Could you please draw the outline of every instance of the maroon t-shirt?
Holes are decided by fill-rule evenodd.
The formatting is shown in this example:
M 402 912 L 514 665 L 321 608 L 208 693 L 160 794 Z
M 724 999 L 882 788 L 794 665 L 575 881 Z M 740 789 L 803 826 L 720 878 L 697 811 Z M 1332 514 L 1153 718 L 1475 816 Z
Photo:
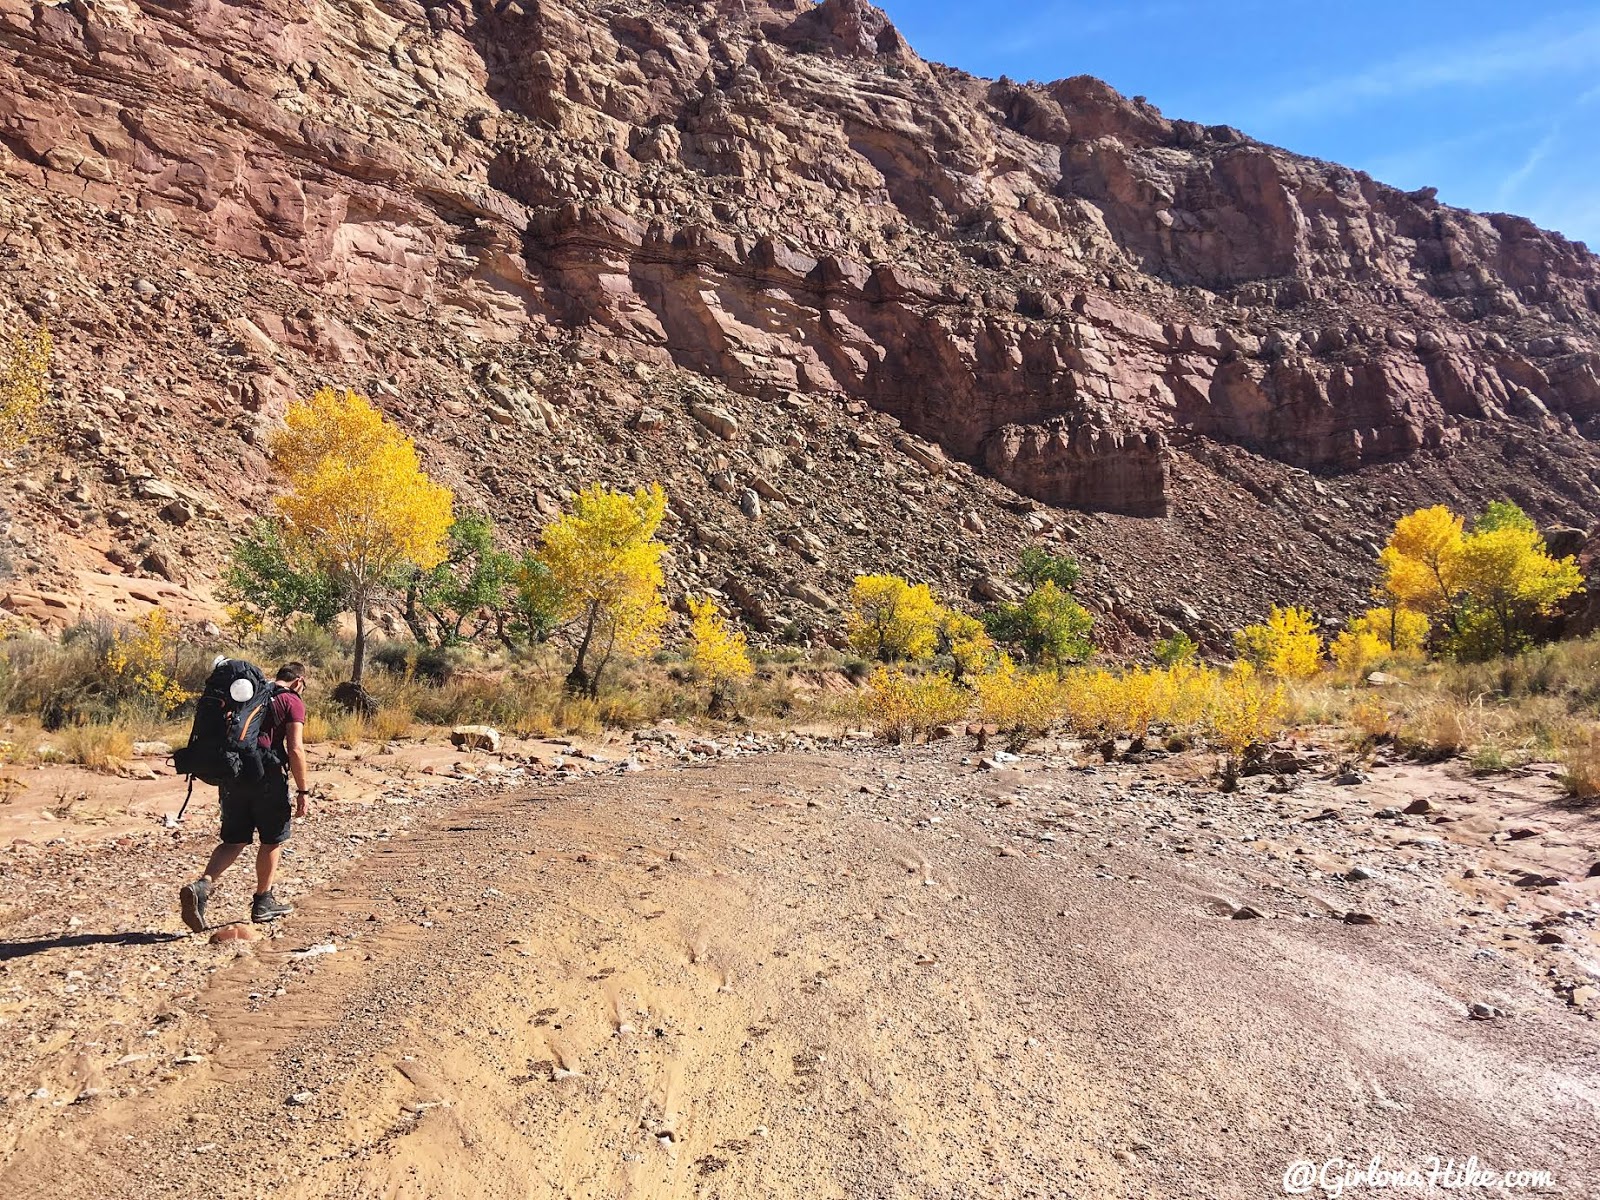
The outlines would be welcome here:
M 302 698 L 291 691 L 274 683 L 276 693 L 270 705 L 270 711 L 262 726 L 262 731 L 258 740 L 259 747 L 264 750 L 271 749 L 283 754 L 289 726 L 294 723 L 305 723 L 306 711 Z

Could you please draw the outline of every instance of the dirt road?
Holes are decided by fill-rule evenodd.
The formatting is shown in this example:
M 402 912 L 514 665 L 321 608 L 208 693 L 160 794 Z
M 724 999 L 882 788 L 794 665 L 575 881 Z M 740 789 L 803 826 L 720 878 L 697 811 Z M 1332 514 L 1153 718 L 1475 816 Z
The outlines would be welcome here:
M 1487 902 L 1471 882 L 1506 875 L 1498 840 L 1439 840 L 1419 820 L 1375 821 L 1379 784 L 1322 821 L 1323 795 L 1222 797 L 1138 766 L 1084 770 L 1046 761 L 980 769 L 948 745 L 905 753 L 868 750 L 773 755 L 487 793 L 398 835 L 372 840 L 324 883 L 302 892 L 275 939 L 238 949 L 150 937 L 96 951 L 119 956 L 122 1025 L 144 1058 L 97 1059 L 88 1016 L 44 1036 L 14 1004 L 4 1029 L 51 1085 L 5 1095 L 0 1193 L 9 1196 L 567 1197 L 1254 1198 L 1283 1195 L 1284 1168 L 1298 1159 L 1427 1166 L 1430 1156 L 1551 1173 L 1545 1196 L 1600 1195 L 1600 1025 L 1552 991 L 1513 901 Z M 13 941 L 0 983 L 14 995 L 77 984 L 93 1010 L 97 964 L 77 945 Z M 1563 951 L 1587 964 L 1600 881 L 1578 878 L 1545 889 L 1548 910 L 1568 913 Z M 1587 817 L 1567 814 L 1547 840 L 1575 862 L 1594 849 Z M 1374 865 L 1367 882 L 1344 878 L 1352 861 Z M 199 981 L 141 990 L 142 978 Z M 1471 1020 L 1475 1001 L 1508 1015 Z

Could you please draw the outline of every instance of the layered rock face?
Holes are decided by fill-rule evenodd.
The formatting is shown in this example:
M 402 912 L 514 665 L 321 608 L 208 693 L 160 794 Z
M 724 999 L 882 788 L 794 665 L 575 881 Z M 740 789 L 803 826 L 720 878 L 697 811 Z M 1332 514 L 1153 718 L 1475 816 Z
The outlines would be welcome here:
M 1577 524 L 1600 512 L 1592 437 L 1600 430 L 1600 259 L 1516 217 L 1475 215 L 1252 140 L 1237 130 L 1171 119 L 1084 76 L 1044 85 L 984 81 L 919 59 L 883 13 L 857 0 L 724 0 L 718 3 L 347 0 L 83 0 L 46 4 L 0 6 L 0 174 L 19 203 L 60 196 L 60 250 L 69 255 L 75 223 L 125 219 L 131 243 L 153 229 L 182 254 L 278 281 L 274 301 L 199 311 L 177 287 L 139 300 L 150 311 L 134 337 L 218 381 L 219 410 L 270 419 L 309 375 L 386 382 L 419 398 L 413 424 L 426 441 L 451 394 L 465 423 L 497 410 L 530 435 L 552 436 L 563 401 L 531 349 L 573 339 L 631 377 L 632 366 L 791 414 L 807 404 L 864 405 L 1002 485 L 1046 504 L 1135 517 L 1182 517 L 1232 454 L 1360 482 L 1401 461 L 1442 479 L 1449 462 L 1496 458 L 1466 488 L 1526 477 L 1523 501 Z M 1547 481 L 1498 449 L 1509 439 L 1559 464 Z M 244 361 L 219 377 L 202 366 L 222 338 L 245 346 Z M 19 282 L 13 301 L 73 320 L 68 298 L 44 299 Z M 631 395 L 613 418 L 633 422 L 648 397 Z M 79 256 L 82 275 L 93 280 L 107 259 Z

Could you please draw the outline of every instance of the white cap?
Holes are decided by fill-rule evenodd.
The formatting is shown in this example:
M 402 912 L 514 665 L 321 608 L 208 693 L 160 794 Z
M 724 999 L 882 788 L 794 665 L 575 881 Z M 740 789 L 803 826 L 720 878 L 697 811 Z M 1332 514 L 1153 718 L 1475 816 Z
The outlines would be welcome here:
M 234 681 L 230 687 L 230 698 L 236 702 L 243 702 L 252 698 L 255 692 L 254 685 L 247 679 L 241 678 Z

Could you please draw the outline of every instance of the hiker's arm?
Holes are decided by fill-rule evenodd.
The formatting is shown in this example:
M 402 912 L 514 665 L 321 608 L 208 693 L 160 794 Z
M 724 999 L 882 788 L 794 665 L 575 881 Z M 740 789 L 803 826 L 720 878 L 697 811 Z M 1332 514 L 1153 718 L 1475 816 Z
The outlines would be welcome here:
M 304 817 L 307 811 L 307 765 L 302 737 L 303 723 L 293 722 L 288 725 L 285 740 L 285 751 L 289 770 L 296 789 L 295 816 Z

